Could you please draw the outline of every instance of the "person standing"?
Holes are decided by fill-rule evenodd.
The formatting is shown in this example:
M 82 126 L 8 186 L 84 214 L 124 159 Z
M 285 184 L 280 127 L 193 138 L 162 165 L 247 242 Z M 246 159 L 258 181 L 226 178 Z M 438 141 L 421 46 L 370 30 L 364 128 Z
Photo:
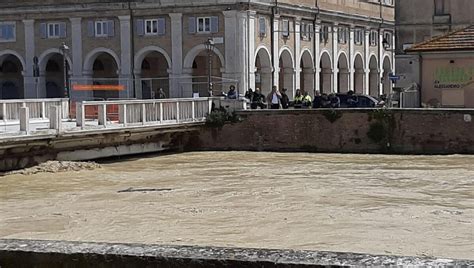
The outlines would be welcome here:
M 282 96 L 276 86 L 274 86 L 273 85 L 272 90 L 269 95 L 268 93 L 267 99 L 267 101 L 270 105 L 270 108 L 273 109 L 280 109 L 281 100 Z
M 286 88 L 283 88 L 281 94 L 282 98 L 281 96 L 281 105 L 283 109 L 288 109 L 289 107 L 289 101 L 290 103 L 288 95 L 286 94 L 287 90 Z
M 305 91 L 303 92 L 302 103 L 302 108 L 311 108 L 312 106 L 312 99 L 310 95 L 309 95 L 307 91 Z
M 163 89 L 164 88 L 159 88 L 157 96 L 158 99 L 166 99 L 166 95 Z
M 294 100 L 294 108 L 302 108 L 303 101 L 303 97 L 301 93 L 301 90 L 300 89 L 296 89 Z

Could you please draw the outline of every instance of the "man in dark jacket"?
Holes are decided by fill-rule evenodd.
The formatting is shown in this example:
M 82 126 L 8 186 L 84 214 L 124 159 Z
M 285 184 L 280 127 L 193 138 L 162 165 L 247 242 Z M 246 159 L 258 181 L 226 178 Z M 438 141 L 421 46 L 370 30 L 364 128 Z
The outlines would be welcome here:
M 289 107 L 289 98 L 287 94 L 286 95 L 287 89 L 285 88 L 284 87 L 281 93 L 281 105 L 283 109 L 288 109 Z

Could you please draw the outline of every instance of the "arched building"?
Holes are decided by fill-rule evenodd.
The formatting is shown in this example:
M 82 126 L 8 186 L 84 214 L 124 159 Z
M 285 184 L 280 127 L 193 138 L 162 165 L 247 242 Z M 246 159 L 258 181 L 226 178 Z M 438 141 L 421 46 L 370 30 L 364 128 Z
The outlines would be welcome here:
M 268 1 L 259 0 L 243 1 L 230 1 L 217 5 L 212 0 L 164 1 L 104 1 L 83 0 L 81 6 L 74 0 L 62 0 L 50 1 L 39 10 L 37 1 L 25 0 L 22 5 L 0 4 L 0 98 L 40 98 L 65 96 L 64 73 L 68 78 L 67 85 L 73 98 L 103 99 L 120 98 L 153 98 L 157 89 L 162 88 L 169 97 L 190 97 L 195 94 L 207 96 L 210 82 L 214 94 L 228 90 L 229 84 L 235 84 L 242 95 L 249 88 L 260 88 L 265 95 L 275 85 L 287 89 L 291 99 L 296 89 L 301 89 L 313 94 L 317 92 L 346 92 L 350 90 L 371 95 L 388 94 L 392 89 L 387 77 L 394 69 L 393 51 L 394 7 L 390 0 L 372 1 L 353 0 L 341 2 L 337 0 L 307 1 L 301 0 L 281 0 L 269 8 Z M 63 42 L 71 48 L 64 54 L 59 48 Z M 81 84 L 91 86 L 92 91 L 77 90 Z M 35 59 L 38 59 L 38 77 L 34 73 Z

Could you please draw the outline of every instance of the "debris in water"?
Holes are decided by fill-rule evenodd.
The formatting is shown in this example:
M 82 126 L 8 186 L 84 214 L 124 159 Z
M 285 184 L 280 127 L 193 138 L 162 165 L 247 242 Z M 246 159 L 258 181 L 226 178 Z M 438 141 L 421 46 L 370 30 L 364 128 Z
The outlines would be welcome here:
M 16 174 L 23 175 L 31 175 L 39 173 L 54 173 L 74 171 L 89 170 L 93 170 L 101 167 L 100 165 L 94 162 L 85 162 L 63 161 L 48 161 L 33 167 L 20 170 L 13 171 L 5 173 L 5 175 L 12 175 Z
M 131 187 L 130 188 L 126 188 L 128 189 L 118 191 L 118 193 L 135 192 L 140 192 L 144 193 L 149 192 L 159 192 L 168 191 L 172 191 L 172 189 L 168 188 L 147 188 L 135 189 Z

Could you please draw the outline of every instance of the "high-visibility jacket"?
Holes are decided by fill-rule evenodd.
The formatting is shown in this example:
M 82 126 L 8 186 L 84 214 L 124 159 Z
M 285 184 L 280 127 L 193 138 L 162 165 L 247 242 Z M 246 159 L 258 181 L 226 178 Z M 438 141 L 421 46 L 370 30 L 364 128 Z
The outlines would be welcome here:
M 299 96 L 295 96 L 294 99 L 294 103 L 299 104 L 297 103 L 302 103 L 303 101 L 303 96 L 301 95 Z

